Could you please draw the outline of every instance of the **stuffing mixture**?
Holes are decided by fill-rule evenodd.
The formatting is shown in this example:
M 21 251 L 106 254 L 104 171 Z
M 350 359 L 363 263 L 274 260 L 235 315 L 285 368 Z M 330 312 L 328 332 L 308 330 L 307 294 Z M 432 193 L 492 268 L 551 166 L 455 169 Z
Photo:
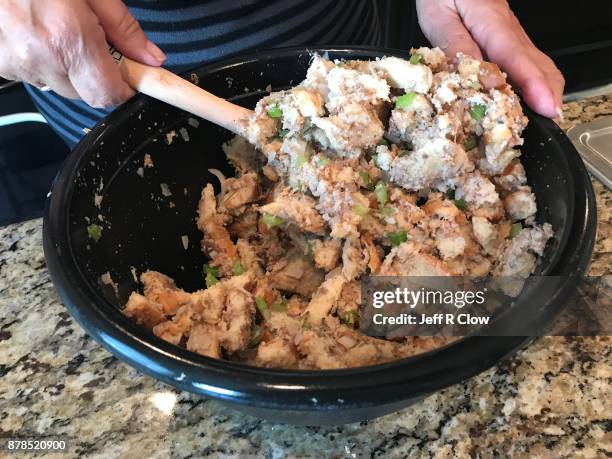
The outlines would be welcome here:
M 521 133 L 527 123 L 518 98 L 497 66 L 459 54 L 450 62 L 439 49 L 413 49 L 410 60 L 390 56 L 372 61 L 332 61 L 316 55 L 301 85 L 261 98 L 242 138 L 238 136 L 223 146 L 237 176 L 226 179 L 216 170 L 222 189 L 216 196 L 211 183 L 203 189 L 196 223 L 203 234 L 202 249 L 210 259 L 202 274 L 207 288 L 191 293 L 179 289 L 171 278 L 152 270 L 142 274 L 143 294 L 133 292 L 123 313 L 166 341 L 210 357 L 236 360 L 259 366 L 307 369 L 328 369 L 370 365 L 417 354 L 447 343 L 444 337 L 378 339 L 359 333 L 360 278 L 365 275 L 404 276 L 529 276 L 553 233 L 550 224 L 535 224 L 536 203 L 520 160 Z

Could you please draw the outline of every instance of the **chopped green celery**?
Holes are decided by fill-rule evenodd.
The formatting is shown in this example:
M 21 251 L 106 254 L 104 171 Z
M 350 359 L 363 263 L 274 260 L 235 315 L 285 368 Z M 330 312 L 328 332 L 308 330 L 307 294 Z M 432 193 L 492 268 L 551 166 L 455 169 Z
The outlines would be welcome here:
M 382 138 L 378 141 L 377 146 L 383 145 L 388 147 L 392 144 L 387 140 L 388 139 Z
M 270 228 L 277 226 L 279 226 L 285 223 L 285 220 L 282 218 L 271 214 L 267 212 L 263 214 L 262 219 L 263 223 L 267 225 Z
M 256 297 L 256 300 L 255 300 L 257 308 L 264 319 L 269 319 L 270 315 L 270 311 L 268 306 L 267 303 L 263 297 Z
M 203 274 L 205 277 L 205 281 L 207 288 L 209 288 L 219 282 L 219 271 L 218 267 L 214 267 L 204 264 L 203 267 Z
M 396 232 L 392 232 L 387 234 L 388 238 L 393 246 L 398 246 L 402 243 L 407 241 L 407 231 L 405 230 L 399 230 Z
M 454 200 L 455 196 L 455 190 L 451 189 L 450 189 L 446 191 L 446 197 L 451 200 Z
M 477 81 L 470 83 L 470 86 L 472 89 L 479 90 L 481 89 L 481 84 Z
M 277 119 L 282 117 L 283 113 L 281 109 L 276 105 L 269 105 L 267 109 L 267 113 L 270 118 L 273 118 Z
M 319 157 L 316 159 L 316 163 L 317 167 L 322 167 L 326 165 L 329 161 L 329 159 L 324 157 Z
M 280 129 L 278 132 L 279 137 L 283 138 L 287 136 L 289 134 L 290 130 L 288 129 Z
M 369 174 L 365 171 L 359 171 L 359 175 L 363 182 L 363 187 L 369 190 L 373 190 L 374 188 L 374 184 L 373 184 Z
M 274 303 L 272 304 L 271 309 L 276 312 L 287 312 L 288 310 L 288 305 L 287 301 L 283 298 L 282 297 Z
M 380 207 L 384 207 L 388 200 L 388 195 L 386 186 L 384 182 L 383 181 L 379 181 L 376 185 L 374 189 L 374 192 L 377 199 L 380 205 Z
M 219 282 L 219 279 L 211 274 L 209 272 L 205 277 L 205 281 L 207 288 L 209 288 Z
M 365 205 L 360 203 L 356 203 L 353 208 L 354 213 L 362 217 L 363 217 L 368 214 L 369 210 L 369 208 Z
M 380 209 L 379 213 L 386 217 L 389 217 L 395 214 L 396 210 L 392 207 L 388 207 L 388 206 Z
M 204 275 L 209 274 L 210 274 L 216 277 L 219 277 L 219 268 L 217 267 L 207 265 L 209 264 L 205 264 L 203 265 L 203 269 L 202 271 Z
M 257 346 L 261 341 L 263 336 L 263 332 L 261 327 L 257 325 L 256 324 L 253 328 L 248 346 L 248 347 L 253 348 Z
M 99 225 L 95 224 L 90 224 L 92 225 L 87 226 L 87 230 L 88 236 L 89 238 L 94 240 L 94 242 L 98 242 L 102 236 L 102 229 Z
M 407 107 L 411 106 L 416 97 L 416 93 L 412 92 L 406 92 L 405 94 L 396 98 L 395 103 L 396 108 L 401 109 L 407 108 Z
M 511 227 L 509 235 L 509 238 L 514 238 L 517 234 L 518 236 L 519 232 L 524 228 L 522 228 L 522 224 L 519 222 L 512 224 Z
M 240 261 L 238 261 L 233 264 L 232 269 L 233 274 L 237 276 L 242 274 L 245 272 L 245 268 L 244 267 Z
M 343 325 L 350 326 L 352 327 L 357 321 L 359 316 L 357 311 L 355 310 L 348 310 L 340 317 L 340 321 Z
M 299 169 L 305 164 L 309 161 L 309 157 L 305 154 L 302 154 L 300 153 L 296 155 L 295 164 L 295 168 L 298 169 Z
M 465 151 L 468 151 L 473 149 L 474 148 L 478 145 L 476 137 L 474 135 L 470 135 L 466 140 L 463 146 L 464 146 Z
M 476 121 L 481 121 L 484 117 L 486 112 L 486 108 L 484 105 L 480 104 L 475 104 L 471 106 L 470 110 L 470 114 L 472 118 Z
M 466 201 L 463 199 L 458 199 L 454 200 L 454 203 L 457 208 L 461 210 L 466 210 L 468 206 L 467 205 Z
M 420 63 L 422 59 L 422 55 L 418 53 L 413 53 L 415 54 L 412 54 L 409 61 L 411 65 L 416 65 Z

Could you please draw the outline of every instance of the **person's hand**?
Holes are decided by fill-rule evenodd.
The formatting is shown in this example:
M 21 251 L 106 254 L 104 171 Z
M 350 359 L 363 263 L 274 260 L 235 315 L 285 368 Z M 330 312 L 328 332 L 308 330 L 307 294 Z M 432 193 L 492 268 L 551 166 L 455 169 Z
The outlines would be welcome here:
M 24 81 L 40 88 L 46 86 L 67 98 L 80 98 L 93 107 L 102 108 L 120 104 L 135 93 L 123 79 L 118 66 L 109 53 L 107 41 L 128 57 L 148 65 L 159 66 L 164 62 L 165 56 L 159 48 L 148 40 L 138 23 L 131 15 L 121 0 L 1 0 L 0 5 L 0 76 L 6 79 Z
M 479 59 L 485 58 L 499 65 L 508 75 L 511 82 L 521 94 L 526 103 L 538 113 L 553 118 L 558 116 L 563 94 L 564 78 L 551 59 L 535 47 L 510 9 L 506 0 L 417 0 L 417 10 L 420 25 L 425 35 L 434 46 L 439 46 L 448 56 L 454 57 L 458 51 Z

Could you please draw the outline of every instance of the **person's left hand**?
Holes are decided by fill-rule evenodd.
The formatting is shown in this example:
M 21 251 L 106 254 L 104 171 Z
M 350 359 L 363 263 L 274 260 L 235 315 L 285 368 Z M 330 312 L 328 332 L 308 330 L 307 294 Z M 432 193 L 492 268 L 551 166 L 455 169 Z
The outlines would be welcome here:
M 506 0 L 417 0 L 417 9 L 420 26 L 432 45 L 440 47 L 450 57 L 454 57 L 459 51 L 479 59 L 485 58 L 499 65 L 508 75 L 511 82 L 531 108 L 542 115 L 552 118 L 559 116 L 565 80 L 551 59 L 535 47 L 510 9 Z

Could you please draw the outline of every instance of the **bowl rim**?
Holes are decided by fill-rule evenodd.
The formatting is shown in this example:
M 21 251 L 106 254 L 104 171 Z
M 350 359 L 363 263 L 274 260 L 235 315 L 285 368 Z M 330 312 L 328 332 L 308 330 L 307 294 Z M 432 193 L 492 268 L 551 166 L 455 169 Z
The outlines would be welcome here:
M 101 298 L 88 283 L 75 260 L 68 230 L 70 203 L 73 184 L 72 178 L 90 151 L 112 133 L 113 126 L 130 118 L 136 112 L 147 105 L 148 96 L 138 95 L 97 123 L 87 137 L 82 139 L 64 163 L 55 180 L 44 213 L 44 252 L 52 279 L 64 303 L 78 323 L 99 343 L 117 357 L 144 372 L 179 388 L 224 400 L 256 406 L 283 407 L 289 404 L 297 409 L 328 409 L 332 406 L 377 404 L 405 399 L 409 391 L 411 397 L 427 394 L 472 376 L 488 368 L 528 341 L 530 337 L 466 337 L 451 344 L 416 356 L 371 366 L 333 370 L 287 370 L 249 366 L 241 363 L 208 358 L 170 344 L 156 337 L 150 338 L 135 331 L 135 325 L 114 308 L 123 321 L 102 307 Z M 563 151 L 574 173 L 573 179 L 578 186 L 575 205 L 582 210 L 574 213 L 572 225 L 575 246 L 572 251 L 566 247 L 557 256 L 557 266 L 561 257 L 572 260 L 573 267 L 563 266 L 568 276 L 575 278 L 585 272 L 593 249 L 595 236 L 595 205 L 593 189 L 582 161 L 567 137 L 552 121 L 528 111 L 530 122 L 535 122 L 548 132 L 559 150 Z M 374 57 L 386 54 L 407 54 L 399 50 L 370 47 L 331 47 L 289 47 L 246 54 L 198 67 L 195 73 L 204 74 L 262 59 L 317 52 L 360 53 Z M 558 309 L 567 296 L 569 285 L 548 301 Z M 569 231 L 563 237 L 567 240 L 570 236 Z

